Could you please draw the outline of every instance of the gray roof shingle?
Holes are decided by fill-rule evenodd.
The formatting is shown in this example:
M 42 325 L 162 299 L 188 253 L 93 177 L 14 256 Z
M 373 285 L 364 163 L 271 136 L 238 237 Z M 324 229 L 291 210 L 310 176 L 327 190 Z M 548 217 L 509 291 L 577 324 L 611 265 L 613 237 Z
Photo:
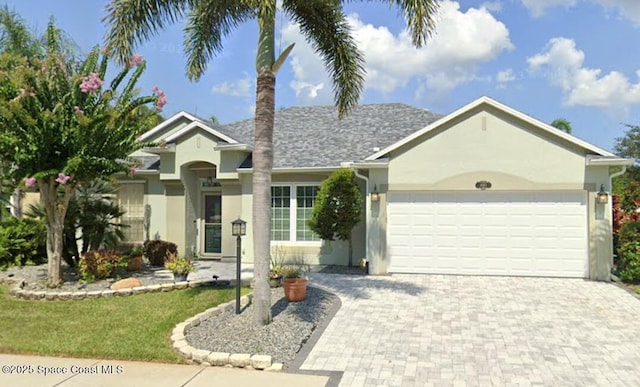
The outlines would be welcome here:
M 345 119 L 338 119 L 337 110 L 334 106 L 309 106 L 288 108 L 276 111 L 275 116 L 274 141 L 274 168 L 301 167 L 329 167 L 340 166 L 341 162 L 362 160 L 375 152 L 374 147 L 383 149 L 439 119 L 442 115 L 400 103 L 358 105 Z M 241 142 L 253 145 L 254 119 L 248 119 L 216 127 L 223 133 Z

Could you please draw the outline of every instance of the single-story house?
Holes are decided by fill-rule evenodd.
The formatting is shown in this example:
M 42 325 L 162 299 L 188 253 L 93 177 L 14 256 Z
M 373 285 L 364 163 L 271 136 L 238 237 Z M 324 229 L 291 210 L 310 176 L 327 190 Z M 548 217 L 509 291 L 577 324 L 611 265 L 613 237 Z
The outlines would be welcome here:
M 355 171 L 363 197 L 363 220 L 353 231 L 354 260 L 368 259 L 371 274 L 400 273 L 427 273 L 570 277 L 608 280 L 612 264 L 612 242 L 611 179 L 635 161 L 620 157 L 484 96 L 446 116 L 398 103 L 359 105 L 347 118 L 339 120 L 334 106 L 282 108 L 275 114 L 271 236 L 273 249 L 288 259 L 313 264 L 347 264 L 348 250 L 345 242 L 322 242 L 307 226 L 319 184 L 334 170 L 345 166 Z M 181 111 L 140 136 L 140 140 L 158 144 L 132 154 L 140 163 L 134 175 L 120 178 L 119 200 L 127 212 L 122 221 L 133 226 L 126 231 L 130 241 L 161 239 L 177 243 L 182 254 L 198 254 L 204 258 L 236 257 L 236 242 L 231 232 L 231 222 L 239 217 L 249 222 L 242 252 L 243 262 L 252 262 L 252 181 L 253 119 L 221 126 Z

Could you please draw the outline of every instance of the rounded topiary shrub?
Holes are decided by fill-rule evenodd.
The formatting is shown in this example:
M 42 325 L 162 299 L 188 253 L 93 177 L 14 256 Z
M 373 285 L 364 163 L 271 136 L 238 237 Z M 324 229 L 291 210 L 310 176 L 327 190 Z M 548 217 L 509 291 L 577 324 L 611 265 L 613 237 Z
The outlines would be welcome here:
M 144 256 L 148 259 L 150 264 L 153 266 L 164 266 L 166 258 L 168 254 L 177 254 L 177 245 L 171 242 L 160 240 L 151 240 L 144 242 L 143 251 Z

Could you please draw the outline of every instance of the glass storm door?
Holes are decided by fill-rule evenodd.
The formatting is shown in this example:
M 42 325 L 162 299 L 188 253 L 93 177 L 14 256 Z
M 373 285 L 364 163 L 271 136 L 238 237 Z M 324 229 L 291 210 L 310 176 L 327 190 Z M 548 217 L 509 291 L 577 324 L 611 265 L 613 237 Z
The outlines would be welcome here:
M 221 208 L 221 195 L 204 195 L 204 202 L 205 206 L 204 211 L 204 254 L 221 254 L 222 225 Z

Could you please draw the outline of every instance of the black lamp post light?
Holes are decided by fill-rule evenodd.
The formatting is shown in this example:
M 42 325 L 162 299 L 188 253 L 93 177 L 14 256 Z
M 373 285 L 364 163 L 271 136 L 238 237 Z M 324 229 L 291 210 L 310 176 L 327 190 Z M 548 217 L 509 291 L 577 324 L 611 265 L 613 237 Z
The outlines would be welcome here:
M 236 314 L 240 314 L 240 302 L 241 280 L 241 237 L 246 235 L 246 224 L 247 222 L 239 218 L 232 222 L 232 235 L 237 237 L 237 248 L 236 281 Z

